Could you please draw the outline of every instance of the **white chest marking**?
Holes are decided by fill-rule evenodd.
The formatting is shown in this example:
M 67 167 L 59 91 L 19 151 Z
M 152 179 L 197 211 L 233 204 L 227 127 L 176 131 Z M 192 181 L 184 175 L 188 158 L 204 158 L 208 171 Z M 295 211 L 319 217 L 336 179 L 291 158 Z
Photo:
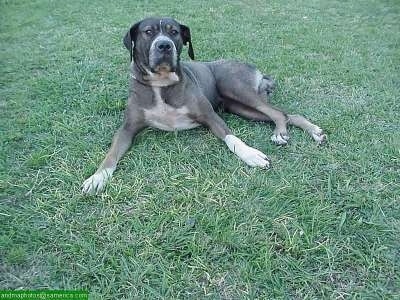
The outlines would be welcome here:
M 187 107 L 183 106 L 179 108 L 175 108 L 165 103 L 165 102 L 161 97 L 161 91 L 159 87 L 152 87 L 155 97 L 156 105 L 150 109 L 144 110 L 145 119 L 150 126 L 163 130 L 168 131 L 182 130 L 194 128 L 200 125 L 189 118 L 188 114 L 189 112 Z

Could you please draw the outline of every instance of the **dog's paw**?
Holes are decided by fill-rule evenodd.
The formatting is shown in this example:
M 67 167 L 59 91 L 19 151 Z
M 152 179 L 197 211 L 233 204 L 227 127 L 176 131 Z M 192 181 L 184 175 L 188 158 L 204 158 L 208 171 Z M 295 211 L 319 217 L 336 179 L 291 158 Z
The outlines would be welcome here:
M 313 138 L 319 145 L 326 141 L 327 137 L 327 135 L 323 133 L 323 130 L 319 127 L 315 125 L 309 132 Z
M 112 174 L 112 170 L 110 169 L 104 169 L 99 172 L 97 172 L 85 180 L 82 185 L 82 193 L 91 195 L 100 193 L 103 189 L 109 179 L 111 178 Z
M 250 147 L 234 135 L 227 135 L 224 140 L 230 150 L 234 153 L 243 161 L 248 165 L 254 167 L 270 168 L 270 161 L 266 155 L 260 151 L 251 147 Z
M 248 146 L 247 147 L 243 149 L 239 152 L 237 152 L 237 155 L 248 165 L 252 167 L 254 167 L 269 168 L 271 163 L 270 160 L 265 154 L 258 150 Z
M 285 145 L 287 144 L 289 139 L 289 135 L 286 133 L 274 133 L 271 137 L 271 139 L 275 144 L 280 145 Z

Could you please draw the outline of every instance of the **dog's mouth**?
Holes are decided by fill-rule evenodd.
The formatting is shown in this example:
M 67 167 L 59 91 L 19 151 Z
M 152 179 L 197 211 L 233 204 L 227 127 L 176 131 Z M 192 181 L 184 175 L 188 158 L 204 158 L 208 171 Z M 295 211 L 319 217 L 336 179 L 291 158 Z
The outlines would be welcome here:
M 176 73 L 176 65 L 175 67 L 169 63 L 167 62 L 162 62 L 149 69 L 151 70 L 147 70 L 147 74 L 143 76 L 143 79 L 147 81 L 151 81 L 153 86 L 165 86 L 173 84 L 177 82 L 179 82 L 179 78 L 177 74 Z
M 161 75 L 170 73 L 171 72 L 175 72 L 175 68 L 169 63 L 165 62 L 163 62 L 151 68 L 151 72 L 156 73 Z
M 175 57 L 175 53 L 161 54 L 157 53 L 149 56 L 149 65 L 151 72 L 160 74 L 164 73 L 175 72 L 177 67 L 177 58 Z

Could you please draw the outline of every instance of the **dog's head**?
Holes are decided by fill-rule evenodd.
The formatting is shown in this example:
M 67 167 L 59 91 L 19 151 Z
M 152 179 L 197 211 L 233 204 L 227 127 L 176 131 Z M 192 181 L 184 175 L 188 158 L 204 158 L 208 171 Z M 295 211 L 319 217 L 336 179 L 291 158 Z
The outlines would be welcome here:
M 133 59 L 143 67 L 154 73 L 158 73 L 175 72 L 179 62 L 180 55 L 183 45 L 189 44 L 189 57 L 194 60 L 194 55 L 191 40 L 190 29 L 186 26 L 179 23 L 175 20 L 171 18 L 146 18 L 132 26 L 123 39 L 124 44 L 131 54 L 131 60 Z

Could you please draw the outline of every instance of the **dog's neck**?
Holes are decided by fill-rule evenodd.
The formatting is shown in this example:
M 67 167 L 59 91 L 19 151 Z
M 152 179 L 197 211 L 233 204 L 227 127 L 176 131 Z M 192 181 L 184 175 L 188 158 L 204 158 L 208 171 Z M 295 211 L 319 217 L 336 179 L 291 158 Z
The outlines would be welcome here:
M 132 63 L 131 73 L 131 77 L 142 84 L 150 86 L 159 87 L 165 87 L 169 86 L 174 85 L 180 82 L 181 76 L 180 66 L 178 65 L 176 72 L 168 72 L 154 73 L 150 71 L 147 67 L 143 66 L 139 66 L 135 63 Z

